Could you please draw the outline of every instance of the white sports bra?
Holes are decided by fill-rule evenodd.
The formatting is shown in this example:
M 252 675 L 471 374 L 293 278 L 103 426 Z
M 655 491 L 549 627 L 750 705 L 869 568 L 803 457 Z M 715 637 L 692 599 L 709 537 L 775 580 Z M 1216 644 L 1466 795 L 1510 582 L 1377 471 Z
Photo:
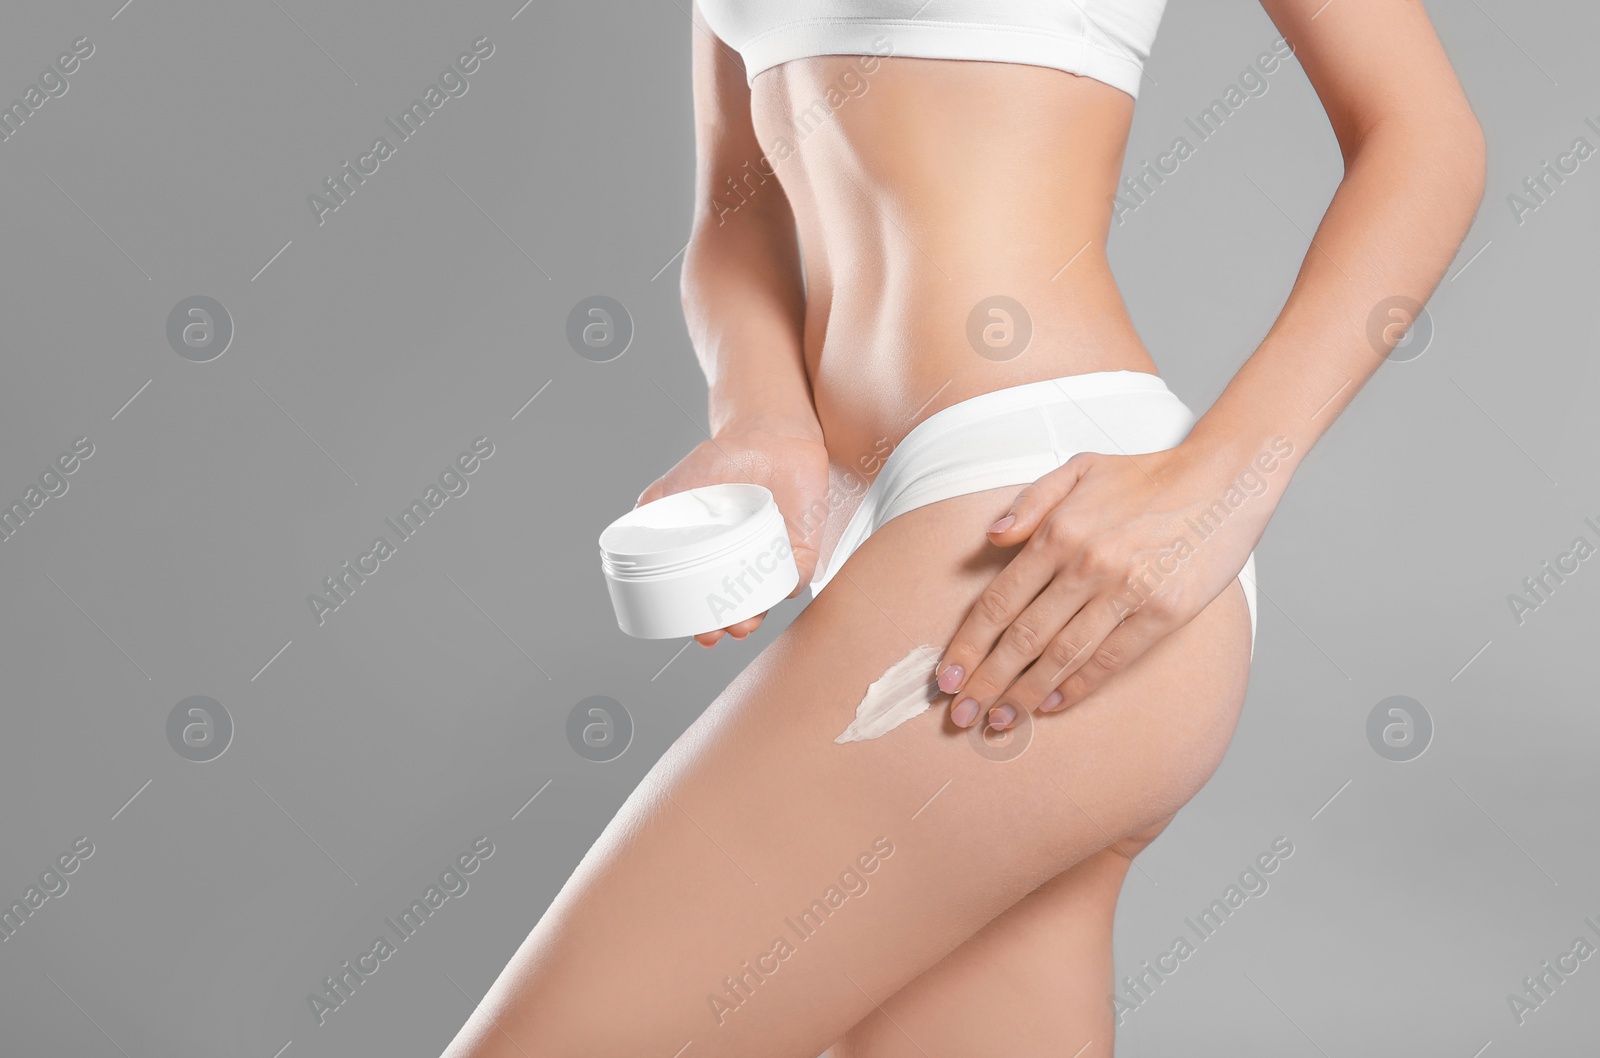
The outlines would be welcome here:
M 709 28 L 743 57 L 750 83 L 761 71 L 793 59 L 824 55 L 871 55 L 994 61 L 1049 67 L 1092 78 L 1137 96 L 1142 66 L 1149 56 L 1166 0 L 820 0 L 698 0 Z

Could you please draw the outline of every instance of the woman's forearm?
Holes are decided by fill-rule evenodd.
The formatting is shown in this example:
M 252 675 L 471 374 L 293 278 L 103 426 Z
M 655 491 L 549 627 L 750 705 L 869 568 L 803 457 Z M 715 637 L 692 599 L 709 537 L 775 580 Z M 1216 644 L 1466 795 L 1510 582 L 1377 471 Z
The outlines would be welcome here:
M 1191 432 L 1185 446 L 1224 467 L 1240 468 L 1268 452 L 1267 492 L 1276 500 L 1296 467 L 1379 365 L 1410 323 L 1408 311 L 1428 299 L 1456 253 L 1482 198 L 1485 161 L 1481 130 L 1469 113 L 1453 120 L 1396 120 L 1374 127 L 1346 155 L 1346 173 L 1316 233 L 1285 307 L 1263 341 Z
M 714 438 L 730 431 L 759 431 L 820 440 L 821 436 L 804 361 L 802 341 L 805 301 L 797 239 L 786 207 L 760 210 L 754 204 L 722 218 L 702 213 L 686 252 L 681 287 L 684 312 L 690 337 L 708 382 L 710 430 Z

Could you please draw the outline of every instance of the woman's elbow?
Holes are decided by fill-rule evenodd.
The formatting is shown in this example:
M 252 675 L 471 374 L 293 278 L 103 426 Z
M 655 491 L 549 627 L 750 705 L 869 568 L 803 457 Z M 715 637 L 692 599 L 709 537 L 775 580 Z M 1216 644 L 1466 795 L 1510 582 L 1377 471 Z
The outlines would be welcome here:
M 1363 156 L 1377 159 L 1380 166 L 1424 176 L 1435 195 L 1448 194 L 1468 215 L 1475 215 L 1484 195 L 1487 179 L 1487 147 L 1485 133 L 1475 114 L 1464 104 L 1445 110 L 1405 110 L 1369 123 L 1361 132 L 1341 141 L 1347 174 Z
M 1460 153 L 1459 174 L 1465 193 L 1471 198 L 1471 208 L 1475 212 L 1483 197 L 1487 181 L 1487 143 L 1485 133 L 1476 115 L 1469 108 L 1454 123 L 1451 139 L 1455 142 Z

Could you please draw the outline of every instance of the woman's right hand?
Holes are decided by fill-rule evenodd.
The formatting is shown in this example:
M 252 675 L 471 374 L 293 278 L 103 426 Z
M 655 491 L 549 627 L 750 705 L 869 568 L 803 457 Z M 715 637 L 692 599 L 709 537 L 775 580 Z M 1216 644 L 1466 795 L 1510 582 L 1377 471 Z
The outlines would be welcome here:
M 828 514 L 829 458 L 818 431 L 815 435 L 754 429 L 729 432 L 700 444 L 640 494 L 638 505 L 701 486 L 734 482 L 759 484 L 771 491 L 787 526 L 799 579 L 791 599 L 810 583 L 818 560 L 820 539 Z M 693 637 L 704 646 L 711 647 L 726 634 L 741 640 L 756 629 L 764 618 L 763 614 L 727 627 Z

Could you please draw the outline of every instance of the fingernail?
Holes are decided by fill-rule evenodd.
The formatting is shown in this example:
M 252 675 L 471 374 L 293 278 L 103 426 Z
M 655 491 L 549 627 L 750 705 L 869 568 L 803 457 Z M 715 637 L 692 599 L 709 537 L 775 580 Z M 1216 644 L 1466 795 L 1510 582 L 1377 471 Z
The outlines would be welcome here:
M 1014 514 L 1007 514 L 992 525 L 988 530 L 989 533 L 997 533 L 1002 532 L 1009 528 L 1016 520 Z
M 937 683 L 941 691 L 945 693 L 953 693 L 959 689 L 965 674 L 963 668 L 958 665 L 949 665 L 939 674 Z
M 998 730 L 1005 730 L 1016 718 L 1016 711 L 1014 707 L 1008 704 L 1001 704 L 990 711 L 989 718 L 990 726 Z
M 1060 708 L 1064 702 L 1064 698 L 1060 691 L 1053 691 L 1043 702 L 1040 707 L 1040 711 L 1049 712 Z
M 957 726 L 964 727 L 970 726 L 976 718 L 979 707 L 977 701 L 971 698 L 966 698 L 957 704 L 952 713 L 952 720 Z

